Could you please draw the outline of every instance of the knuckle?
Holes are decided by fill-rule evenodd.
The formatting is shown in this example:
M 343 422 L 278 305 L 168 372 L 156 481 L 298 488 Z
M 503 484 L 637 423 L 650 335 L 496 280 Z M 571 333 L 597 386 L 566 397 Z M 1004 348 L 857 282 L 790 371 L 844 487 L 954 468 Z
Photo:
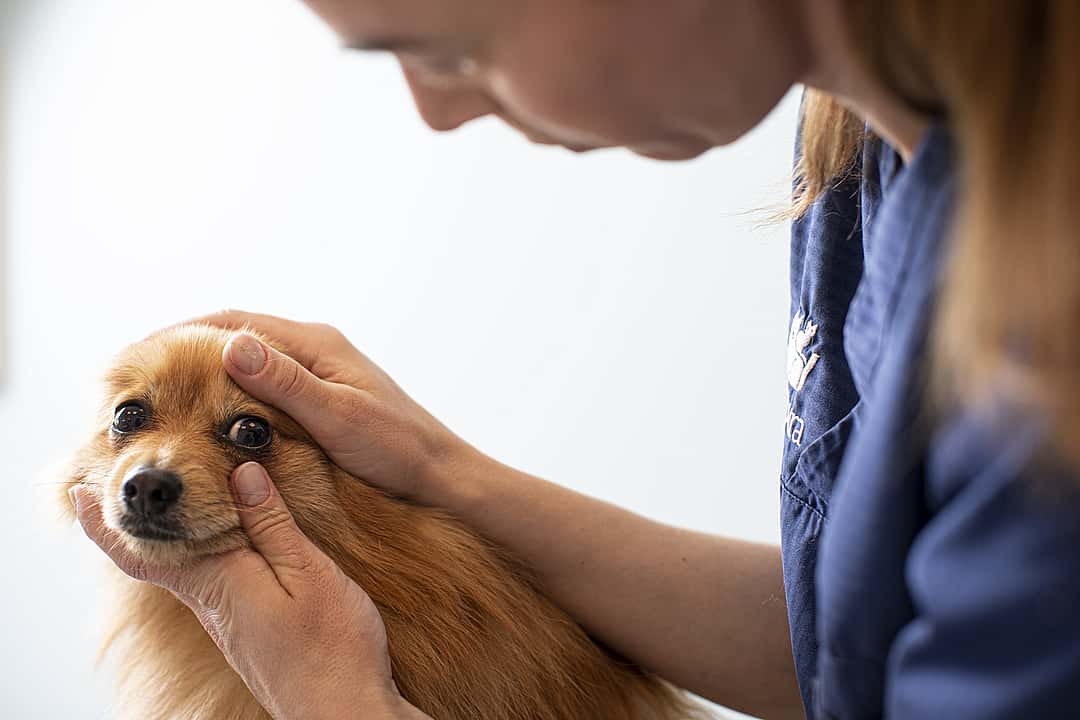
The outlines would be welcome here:
M 319 551 L 300 553 L 297 559 L 297 570 L 301 573 L 313 579 L 313 584 L 317 587 L 325 586 L 328 573 L 328 565 L 330 564 L 328 558 Z
M 323 339 L 328 345 L 333 346 L 339 345 L 346 341 L 344 334 L 334 326 L 326 323 L 316 323 L 314 329 Z
M 280 511 L 261 513 L 259 516 L 252 519 L 248 530 L 249 534 L 264 536 L 271 536 L 286 532 L 292 532 L 295 524 L 292 518 L 288 513 Z
M 299 364 L 293 361 L 279 361 L 276 376 L 279 389 L 283 396 L 287 398 L 296 398 L 303 395 L 307 389 L 307 379 Z
M 298 596 L 310 598 L 319 597 L 325 592 L 325 569 L 318 552 L 310 552 L 310 548 L 296 547 L 287 555 L 278 559 L 277 565 L 288 568 L 294 575 L 304 580 L 298 586 L 293 588 L 292 592 Z
M 325 556 L 306 540 L 290 515 L 285 512 L 272 512 L 254 520 L 248 529 L 249 534 L 254 536 L 271 537 L 278 535 L 287 535 L 291 540 L 287 543 L 274 543 L 279 548 L 276 561 L 303 575 L 318 579 L 326 572 L 322 561 Z
M 339 570 L 332 560 L 319 551 L 305 553 L 296 559 L 295 571 L 306 579 L 305 584 L 297 591 L 309 601 L 318 604 L 335 601 L 340 593 L 341 582 L 338 577 Z

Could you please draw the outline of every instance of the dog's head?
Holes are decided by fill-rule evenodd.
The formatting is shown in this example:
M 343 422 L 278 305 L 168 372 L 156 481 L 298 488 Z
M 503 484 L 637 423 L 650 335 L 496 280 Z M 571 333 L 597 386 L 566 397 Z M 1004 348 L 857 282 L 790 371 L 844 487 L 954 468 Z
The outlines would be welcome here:
M 181 563 L 190 558 L 247 545 L 228 483 L 233 469 L 248 461 L 258 461 L 267 469 L 290 506 L 303 505 L 327 507 L 333 505 L 333 466 L 309 437 L 291 418 L 248 395 L 226 375 L 221 354 L 232 333 L 206 326 L 188 325 L 165 330 L 124 350 L 105 377 L 105 399 L 92 440 L 78 453 L 69 484 L 84 483 L 101 494 L 106 525 L 117 531 L 135 554 L 157 563 Z

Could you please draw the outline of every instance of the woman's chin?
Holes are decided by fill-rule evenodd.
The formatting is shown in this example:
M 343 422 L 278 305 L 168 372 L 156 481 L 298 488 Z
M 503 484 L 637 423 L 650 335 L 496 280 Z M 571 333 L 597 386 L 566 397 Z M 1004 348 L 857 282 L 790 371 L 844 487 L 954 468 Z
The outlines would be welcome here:
M 625 147 L 635 154 L 653 160 L 671 162 L 686 161 L 696 159 L 708 151 L 712 147 L 705 144 L 692 144 L 678 145 L 672 144 L 670 145 L 629 145 Z M 611 149 L 611 146 L 590 146 L 562 144 L 563 148 L 575 154 L 585 154 L 594 152 L 598 150 Z
M 669 162 L 679 162 L 693 160 L 707 152 L 711 147 L 706 145 L 682 146 L 629 147 L 631 151 L 639 156 L 658 161 Z

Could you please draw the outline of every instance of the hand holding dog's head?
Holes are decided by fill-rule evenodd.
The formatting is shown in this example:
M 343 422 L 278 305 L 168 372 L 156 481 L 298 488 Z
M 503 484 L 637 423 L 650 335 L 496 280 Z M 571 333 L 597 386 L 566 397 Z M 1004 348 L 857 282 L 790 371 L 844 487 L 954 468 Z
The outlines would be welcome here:
M 221 363 L 222 352 L 233 333 L 204 326 L 193 325 L 170 328 L 128 348 L 105 376 L 105 399 L 92 440 L 79 452 L 68 487 L 79 483 L 98 494 L 104 525 L 116 533 L 132 556 L 157 564 L 176 565 L 192 558 L 248 545 L 228 480 L 236 468 L 252 460 L 261 463 L 283 486 L 283 492 L 302 490 L 307 503 L 331 499 L 331 464 L 298 424 L 277 409 L 257 401 L 232 382 Z
M 686 705 L 667 687 L 611 658 L 536 590 L 526 568 L 442 512 L 393 498 L 365 482 L 373 477 L 395 490 L 416 488 L 417 470 L 435 449 L 447 447 L 447 431 L 338 334 L 315 327 L 290 325 L 299 343 L 265 330 L 288 348 L 288 357 L 258 337 L 248 338 L 244 323 L 225 329 L 202 324 L 177 326 L 156 334 L 124 351 L 107 377 L 105 402 L 92 438 L 79 455 L 70 481 L 83 529 L 127 575 L 167 589 L 190 608 L 247 686 L 229 685 L 218 656 L 168 594 L 123 582 L 113 637 L 127 636 L 123 663 L 139 717 L 256 717 L 251 695 L 275 717 L 312 712 L 312 698 L 346 703 L 316 713 L 335 718 L 382 702 L 387 717 L 405 717 L 390 668 L 388 633 L 393 636 L 404 696 L 447 717 L 503 717 L 505 709 L 533 702 L 537 717 L 687 717 Z M 251 359 L 265 361 L 253 375 L 241 366 Z M 161 677 L 184 678 L 157 691 Z M 549 709 L 548 696 L 563 697 L 556 710 Z M 389 610 L 385 627 L 377 608 Z

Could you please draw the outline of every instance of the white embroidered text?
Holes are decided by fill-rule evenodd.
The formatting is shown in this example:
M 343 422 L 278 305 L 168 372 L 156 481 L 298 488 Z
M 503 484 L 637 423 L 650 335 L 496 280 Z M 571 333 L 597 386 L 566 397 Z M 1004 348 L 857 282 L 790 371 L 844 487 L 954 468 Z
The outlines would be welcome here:
M 796 445 L 801 447 L 801 441 L 805 428 L 805 424 L 803 419 L 796 415 L 793 408 L 789 408 L 789 412 L 786 424 L 786 436 Z

